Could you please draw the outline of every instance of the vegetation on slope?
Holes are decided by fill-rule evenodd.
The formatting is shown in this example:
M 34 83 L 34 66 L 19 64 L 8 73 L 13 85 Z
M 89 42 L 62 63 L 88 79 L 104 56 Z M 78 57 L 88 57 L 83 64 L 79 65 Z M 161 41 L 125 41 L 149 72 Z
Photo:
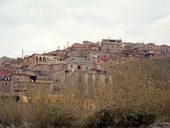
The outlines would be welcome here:
M 128 63 L 116 66 L 111 70 L 112 81 L 110 81 L 106 84 L 100 85 L 91 85 L 94 83 L 91 82 L 90 86 L 94 86 L 98 88 L 95 89 L 95 95 L 88 96 L 87 94 L 83 92 L 85 88 L 85 84 L 82 78 L 80 78 L 76 86 L 78 87 L 76 91 L 69 87 L 63 91 L 63 96 L 58 99 L 59 100 L 49 102 L 48 98 L 48 94 L 41 91 L 36 95 L 36 99 L 39 99 L 31 103 L 17 103 L 9 99 L 0 101 L 0 124 L 5 127 L 14 125 L 16 126 L 22 126 L 36 128 L 104 128 L 110 128 L 108 127 L 117 128 L 146 127 L 150 124 L 156 122 L 170 122 L 170 64 L 167 60 L 159 59 L 146 59 L 139 62 Z

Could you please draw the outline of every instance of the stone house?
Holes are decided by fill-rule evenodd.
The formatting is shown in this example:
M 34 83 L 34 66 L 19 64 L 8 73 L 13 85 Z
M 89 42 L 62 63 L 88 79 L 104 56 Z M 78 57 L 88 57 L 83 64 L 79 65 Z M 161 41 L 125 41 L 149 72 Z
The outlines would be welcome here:
M 46 71 L 50 72 L 52 69 L 51 65 L 49 64 L 43 63 L 39 63 L 35 65 L 36 72 L 37 71 Z
M 94 51 L 99 51 L 99 46 L 100 48 L 99 43 L 96 43 L 88 41 L 83 41 L 83 47 L 89 47 L 88 51 L 89 50 Z
M 89 41 L 83 41 L 83 44 L 78 43 L 74 43 L 71 47 L 71 50 L 84 51 L 89 51 L 93 50 L 94 51 L 98 51 L 99 49 L 99 44 L 98 43 L 94 43 Z
M 170 56 L 170 46 L 165 45 L 161 45 L 160 47 L 160 51 L 162 55 L 166 56 Z
M 79 51 L 84 49 L 83 44 L 78 43 L 74 43 L 71 47 L 72 50 L 76 50 Z
M 2 70 L 0 72 L 0 93 L 15 93 L 28 91 L 33 90 L 37 90 L 45 89 L 51 91 L 53 88 L 53 82 L 49 76 L 39 72 L 35 72 L 30 70 L 27 68 L 18 68 L 15 72 L 11 72 Z
M 10 76 L 11 72 L 6 70 L 0 70 L 0 92 L 3 93 L 10 92 L 11 86 L 11 81 L 10 83 L 11 77 Z
M 139 51 L 144 49 L 145 45 L 144 43 L 135 43 L 127 42 L 123 42 L 123 46 L 122 44 L 123 48 L 123 50 L 139 50 Z
M 33 90 L 37 89 L 38 92 L 38 89 L 44 88 L 49 90 L 52 89 L 53 84 L 51 79 L 49 79 L 43 76 L 37 76 L 34 74 L 32 75 L 28 74 L 21 72 L 23 73 L 17 73 L 19 72 L 11 74 L 11 91 L 14 92 L 27 91 L 31 90 L 35 89 Z
M 68 63 L 61 61 L 49 61 L 47 62 L 40 62 L 35 65 L 36 70 L 39 71 L 45 71 L 50 72 L 54 71 L 63 70 L 65 69 L 65 65 Z
M 50 63 L 50 61 L 52 61 L 56 62 L 60 61 L 60 58 L 56 56 L 51 56 L 39 54 L 33 54 L 33 55 L 26 57 L 18 62 L 18 67 L 26 67 L 30 70 L 35 71 L 36 69 L 36 65 L 40 63 L 44 63 L 42 64 L 46 63 Z
M 70 80 L 69 81 L 67 85 L 66 83 L 66 87 L 69 86 L 74 90 L 76 91 L 78 90 L 82 93 L 87 97 L 91 97 L 91 98 L 95 96 L 97 88 L 100 86 L 103 86 L 109 83 L 110 84 L 112 83 L 111 79 L 112 81 L 111 75 L 110 75 L 105 71 L 92 69 L 92 70 L 85 71 L 84 73 L 80 72 L 75 72 L 72 76 L 65 78 Z M 67 79 L 66 81 L 68 81 Z
M 48 56 L 59 57 L 60 62 L 61 61 L 67 58 L 67 54 L 69 50 L 69 48 L 61 50 L 57 50 L 43 54 L 44 55 Z
M 92 45 L 91 48 L 92 51 L 99 51 L 100 49 L 101 48 L 95 45 Z
M 95 68 L 95 64 L 94 61 L 89 61 L 91 60 L 87 61 L 76 61 L 69 63 L 68 63 L 67 67 L 68 65 L 67 70 L 72 71 L 83 71 L 90 70 Z
M 60 70 L 56 71 L 52 73 L 53 87 L 53 91 L 55 94 L 58 93 L 56 94 L 60 93 L 60 92 L 63 88 L 66 83 L 67 80 L 68 82 L 67 76 L 67 72 L 64 71 L 66 70 Z M 70 80 L 69 82 L 71 82 Z
M 63 61 L 68 62 L 80 61 L 84 61 L 87 60 L 87 57 L 83 56 L 71 56 L 69 57 Z
M 157 51 L 161 49 L 160 48 L 159 46 L 154 44 L 155 43 L 149 43 L 144 45 L 144 49 L 143 50 L 153 51 Z
M 0 80 L 0 93 L 7 93 L 11 91 L 11 81 L 9 80 Z
M 103 50 L 107 50 L 116 51 L 114 52 L 122 50 L 123 48 L 122 40 L 121 39 L 117 40 L 109 39 L 103 39 L 101 43 L 101 49 Z

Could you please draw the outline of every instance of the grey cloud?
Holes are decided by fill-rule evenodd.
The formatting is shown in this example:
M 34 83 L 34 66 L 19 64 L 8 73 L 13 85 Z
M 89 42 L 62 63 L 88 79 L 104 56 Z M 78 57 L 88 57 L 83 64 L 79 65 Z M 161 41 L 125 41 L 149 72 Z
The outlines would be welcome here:
M 0 45 L 1 49 L 0 52 L 0 56 L 7 55 L 19 56 L 22 48 L 25 48 L 26 54 L 30 54 L 37 51 L 44 51 L 55 50 L 59 44 L 63 47 L 68 41 L 72 43 L 87 40 L 97 41 L 103 38 L 111 37 L 112 38 L 122 38 L 123 40 L 130 41 L 144 40 L 145 41 L 154 41 L 168 44 L 170 39 L 167 33 L 169 30 L 167 26 L 170 26 L 169 21 L 170 7 L 170 1 L 168 0 L 123 0 L 59 0 L 16 0 L 0 0 Z M 14 54 L 8 53 L 9 49 Z

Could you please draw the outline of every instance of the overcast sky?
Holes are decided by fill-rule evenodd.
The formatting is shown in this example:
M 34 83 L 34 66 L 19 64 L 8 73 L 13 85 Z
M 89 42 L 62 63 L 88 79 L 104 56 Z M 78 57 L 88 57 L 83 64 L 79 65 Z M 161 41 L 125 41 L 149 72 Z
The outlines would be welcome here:
M 146 43 L 150 42 L 154 42 L 157 44 L 165 44 L 170 45 L 170 0 L 0 0 L 0 56 L 21 57 L 21 52 L 23 48 L 25 55 L 35 53 L 39 53 L 46 52 L 57 49 L 59 44 L 61 48 L 69 42 L 70 45 L 76 42 L 81 42 L 84 40 L 88 40 L 96 42 L 109 37 L 115 39 L 120 39 L 120 37 L 123 41 L 138 42 L 143 41 Z

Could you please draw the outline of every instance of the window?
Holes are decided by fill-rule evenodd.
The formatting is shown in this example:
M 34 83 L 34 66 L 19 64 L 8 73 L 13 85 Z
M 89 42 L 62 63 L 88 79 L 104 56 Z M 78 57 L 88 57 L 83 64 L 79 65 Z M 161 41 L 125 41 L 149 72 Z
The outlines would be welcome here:
M 5 82 L 5 85 L 7 85 L 7 82 Z
M 20 97 L 18 96 L 15 97 L 16 102 L 19 102 L 20 101 Z
M 79 64 L 77 68 L 78 68 L 79 71 L 81 68 L 81 66 Z
M 36 62 L 38 62 L 38 56 L 36 56 Z
M 88 66 L 86 66 L 86 70 L 88 70 Z
M 31 82 L 35 82 L 37 77 L 35 76 L 30 76 L 30 80 Z
M 43 56 L 43 61 L 46 62 L 46 58 L 44 57 Z
M 73 68 L 73 65 L 70 65 L 70 68 Z
M 42 61 L 42 57 L 41 58 L 40 56 L 39 61 Z

